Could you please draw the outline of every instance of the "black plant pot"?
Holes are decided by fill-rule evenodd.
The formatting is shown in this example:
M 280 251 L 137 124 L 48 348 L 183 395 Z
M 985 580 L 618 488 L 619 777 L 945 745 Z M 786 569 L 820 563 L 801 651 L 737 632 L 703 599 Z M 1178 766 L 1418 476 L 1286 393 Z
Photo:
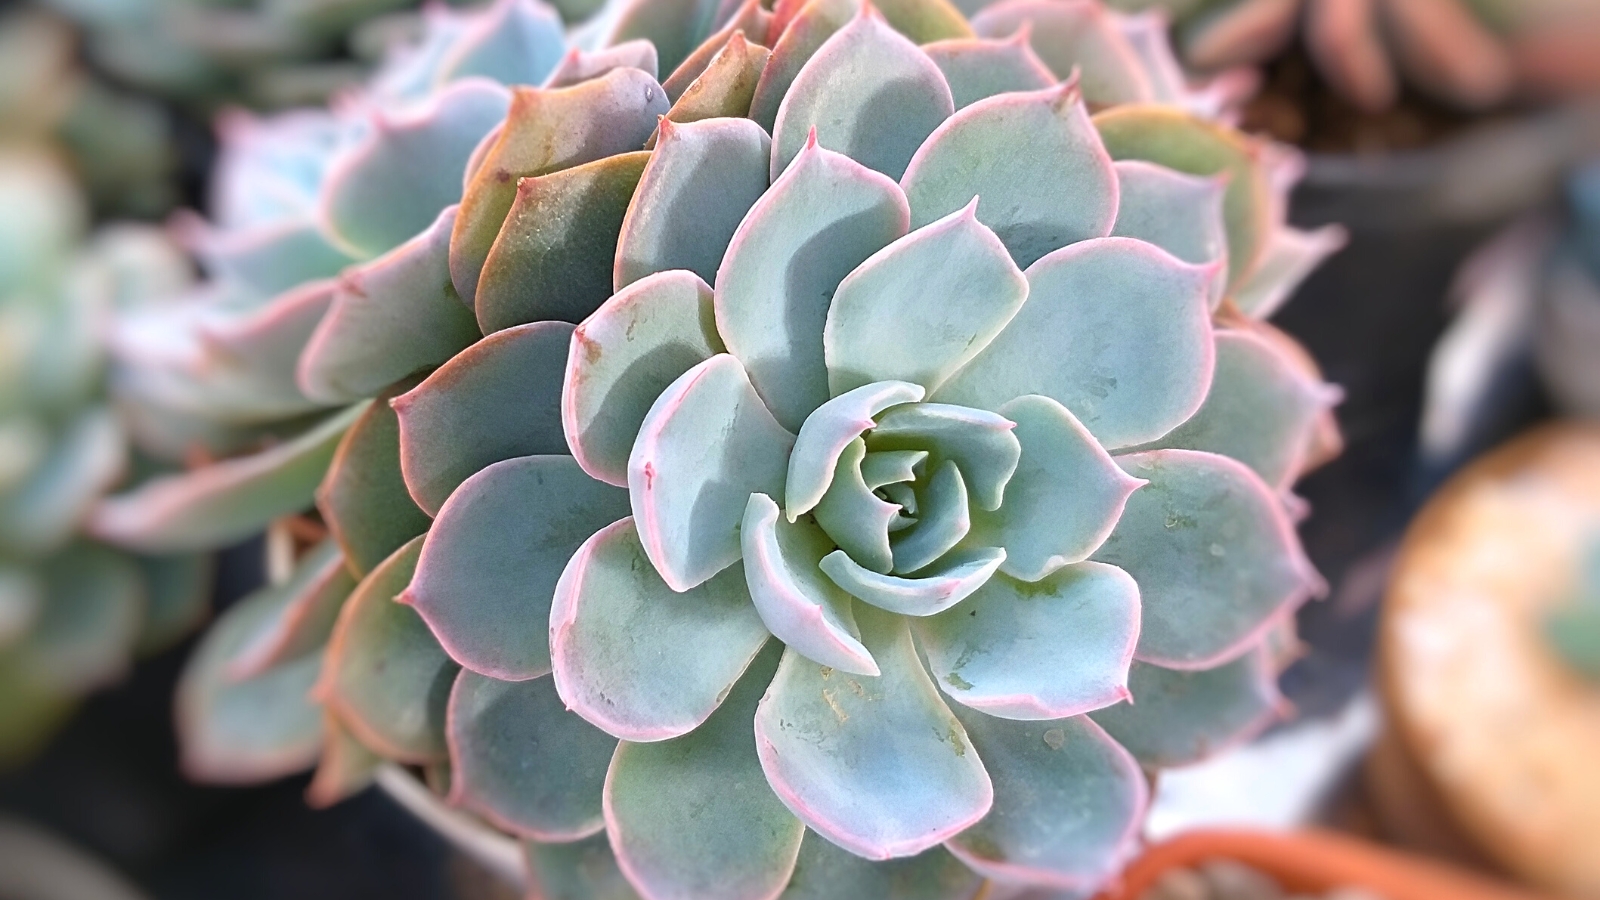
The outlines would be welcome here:
M 1419 464 L 1416 447 L 1429 354 L 1451 317 L 1446 300 L 1459 265 L 1475 247 L 1518 214 L 1550 203 L 1559 191 L 1564 171 L 1600 150 L 1600 104 L 1583 104 L 1487 125 L 1433 148 L 1381 157 L 1311 157 L 1306 177 L 1291 199 L 1291 221 L 1302 228 L 1341 222 L 1349 232 L 1349 245 L 1318 268 L 1274 322 L 1303 341 L 1346 396 L 1337 413 L 1348 445 L 1341 457 L 1307 477 L 1298 488 L 1314 510 L 1301 529 L 1309 554 L 1333 587 L 1329 601 L 1307 605 L 1298 620 L 1309 654 L 1286 675 L 1284 688 L 1305 714 L 1337 709 L 1365 680 L 1389 549 L 1440 475 Z

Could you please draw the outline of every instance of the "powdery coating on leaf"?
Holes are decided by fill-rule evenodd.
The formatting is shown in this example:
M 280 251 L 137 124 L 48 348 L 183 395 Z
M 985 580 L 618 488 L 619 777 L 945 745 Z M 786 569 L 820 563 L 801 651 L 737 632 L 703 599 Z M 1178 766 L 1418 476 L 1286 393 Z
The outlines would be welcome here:
M 864 642 L 884 672 L 879 678 L 838 674 L 787 650 L 755 718 L 757 750 L 769 782 L 784 804 L 812 829 L 858 856 L 879 860 L 915 855 L 953 837 L 988 813 L 994 796 L 992 784 L 962 725 L 949 711 L 919 662 L 904 620 L 862 606 L 857 612 Z
M 1095 711 L 1091 716 L 1147 767 L 1174 767 L 1201 761 L 1248 741 L 1285 716 L 1286 704 L 1278 689 L 1276 669 L 1264 647 L 1257 647 L 1232 661 L 1213 668 L 1191 671 L 1177 671 L 1135 661 L 1129 670 L 1130 702 Z
M 1086 717 L 1024 723 L 1012 722 L 962 710 L 959 714 L 976 748 L 983 754 L 995 785 L 994 809 L 989 816 L 945 844 L 950 851 L 976 871 L 1000 881 L 1046 885 L 1071 892 L 1090 891 L 1101 885 L 1138 851 L 1138 838 L 1148 800 L 1147 780 L 1134 758 Z
M 663 119 L 659 132 L 660 138 L 631 201 L 618 238 L 613 271 L 613 289 L 617 292 L 648 275 L 672 269 L 689 269 L 708 283 L 715 279 L 718 266 L 744 216 L 770 185 L 767 172 L 771 141 L 760 127 L 743 118 L 715 118 L 678 125 Z
M 875 417 L 892 406 L 920 401 L 926 392 L 921 386 L 901 381 L 879 381 L 852 389 L 830 399 L 808 415 L 798 432 L 789 460 L 784 492 L 785 512 L 789 522 L 795 522 L 800 515 L 810 511 L 821 501 L 835 479 L 836 466 L 844 449 L 864 432 L 875 426 Z
M 762 621 L 775 637 L 807 658 L 849 673 L 877 676 L 880 672 L 870 653 L 860 644 L 851 596 L 822 576 L 818 563 L 832 549 L 832 541 L 810 522 L 780 523 L 778 505 L 764 493 L 751 494 L 741 529 L 742 553 L 747 586 Z
M 844 278 L 836 290 L 824 323 L 823 342 L 830 391 L 836 395 L 864 384 L 893 380 L 912 382 L 932 392 L 987 345 L 1003 329 L 1026 299 L 1029 284 L 997 236 L 976 219 L 976 196 L 963 209 L 908 234 L 874 254 Z
M 1007 502 L 993 513 L 977 512 L 975 526 L 978 540 L 1007 548 L 1007 558 L 1001 570 L 1022 581 L 1037 581 L 1064 565 L 1086 560 L 1105 540 L 1121 516 L 1129 496 L 1145 482 L 1126 475 L 1071 412 L 1050 398 L 1027 394 L 1002 406 L 1002 414 L 1017 425 L 1014 433 L 1022 449 L 1015 472 L 1007 482 Z
M 204 635 L 181 675 L 174 704 L 182 766 L 187 776 L 206 783 L 252 783 L 301 771 L 314 763 L 323 736 L 320 709 L 306 697 L 321 669 L 321 660 L 313 654 L 244 681 L 231 679 L 224 674 L 235 654 L 266 621 L 280 610 L 280 599 L 262 592 L 232 605 Z
M 550 671 L 549 624 L 552 599 L 564 566 L 591 535 L 628 514 L 628 499 L 624 490 L 592 480 L 567 456 L 529 456 L 493 463 L 464 482 L 444 504 L 425 541 L 415 575 L 399 599 L 417 610 L 451 658 L 475 672 L 504 681 L 520 681 L 542 676 Z
M 354 258 L 371 258 L 386 252 L 421 232 L 443 209 L 461 198 L 458 174 L 486 133 L 504 118 L 511 96 L 505 87 L 480 78 L 451 84 L 429 97 L 424 105 L 399 115 L 375 112 L 363 141 L 342 153 L 330 166 L 320 193 L 319 225 L 334 244 Z
M 413 764 L 433 763 L 445 759 L 444 718 L 448 695 L 458 669 L 440 647 L 416 612 L 394 601 L 412 577 L 422 542 L 420 537 L 408 542 L 362 581 L 341 610 L 327 648 L 314 696 L 334 712 L 360 741 L 389 758 Z
M 670 741 L 651 744 L 621 743 L 612 759 L 605 786 L 605 810 L 609 834 L 621 869 L 651 900 L 741 900 L 776 897 L 789 879 L 806 830 L 769 788 L 757 756 L 750 721 L 783 651 L 775 642 L 764 649 L 732 691 L 726 703 L 693 733 Z
M 1108 450 L 1155 440 L 1190 417 L 1201 405 L 1211 380 L 1215 353 L 1207 299 L 1215 268 L 1187 265 L 1151 244 L 1127 238 L 1082 240 L 1047 255 L 1029 268 L 1030 298 L 1004 331 L 935 395 L 935 400 L 993 410 L 1020 395 L 1040 393 L 1068 408 Z M 1158 357 L 1148 353 L 1153 346 L 1164 349 Z
M 907 164 L 927 136 L 954 111 L 950 90 L 937 66 L 909 40 L 890 27 L 869 3 L 863 3 L 857 17 L 825 42 L 801 68 L 778 108 L 773 131 L 772 179 L 776 180 L 814 134 L 818 141 L 891 178 L 899 180 Z
M 1029 45 L 1031 26 L 1026 25 L 1009 38 L 997 40 L 967 38 L 941 41 L 923 46 L 923 51 L 939 66 L 951 90 L 955 108 L 959 110 L 979 100 L 1002 93 L 1034 91 L 1050 87 L 1058 80 Z
M 972 103 L 940 124 L 917 151 L 900 180 L 912 209 L 911 226 L 921 227 L 967 206 L 976 196 L 978 220 L 995 231 L 1020 267 L 1026 268 L 1046 254 L 1073 242 L 1108 235 L 1116 218 L 1119 187 L 1109 156 L 1089 119 L 1077 82 L 1069 80 L 1058 86 L 1036 92 L 1000 95 Z
M 748 372 L 757 391 L 784 427 L 796 432 L 810 412 L 829 398 L 822 334 L 833 292 L 845 277 L 872 254 L 907 232 L 910 212 L 903 193 L 892 180 L 811 141 L 751 209 L 734 234 L 714 281 L 717 328 L 728 348 Z
M 567 444 L 580 466 L 594 478 L 621 487 L 627 486 L 627 462 L 639 430 L 656 398 L 684 372 L 724 350 L 715 328 L 711 288 L 688 270 L 658 272 L 622 288 L 574 330 L 568 355 L 562 398 L 562 423 Z
M 450 693 L 446 727 L 451 765 L 450 804 L 475 811 L 500 828 L 518 836 L 544 842 L 564 842 L 584 838 L 603 829 L 601 794 L 610 757 L 617 741 L 565 709 L 549 677 L 513 683 L 500 681 L 465 670 L 460 672 Z
M 1139 593 L 1137 584 L 1123 570 L 1097 563 L 1082 563 L 1061 569 L 1047 579 L 1032 584 L 998 576 L 989 580 L 961 605 L 914 624 L 930 668 L 945 693 L 962 704 L 992 716 L 1022 720 L 1060 719 L 1112 705 L 1129 697 L 1125 682 L 1139 633 Z
M 295 367 L 295 382 L 306 396 L 322 403 L 348 402 L 374 395 L 403 376 L 446 361 L 481 337 L 472 313 L 463 307 L 452 286 L 448 269 L 448 244 L 458 208 L 447 206 L 428 229 L 374 261 L 345 271 L 339 279 L 332 304 L 304 344 Z
M 721 353 L 685 372 L 657 398 L 643 422 L 628 462 L 628 483 L 634 517 L 645 552 L 668 586 L 679 593 L 699 585 L 738 560 L 740 554 L 738 530 L 749 494 L 759 492 L 774 495 L 780 492 L 794 439 L 774 418 L 758 395 L 737 358 Z
M 1130 454 L 1117 458 L 1124 470 L 1150 481 L 1131 497 L 1116 530 L 1094 557 L 1125 569 L 1139 582 L 1144 615 L 1137 658 L 1167 667 L 1189 670 L 1209 668 L 1234 658 L 1251 648 L 1279 617 L 1325 586 L 1303 553 L 1293 523 L 1278 496 L 1248 466 L 1219 454 L 1173 449 Z
M 1026 28 L 1032 48 L 1058 78 L 1066 79 L 1075 70 L 1079 71 L 1085 97 L 1098 107 L 1155 100 L 1155 91 L 1140 56 L 1120 26 L 1120 16 L 1096 0 L 1011 0 L 986 6 L 972 18 L 973 29 L 982 37 L 1008 37 Z
M 389 402 L 400 420 L 400 466 L 411 496 L 424 511 L 435 516 L 455 488 L 474 473 L 499 460 L 537 454 L 562 454 L 567 451 L 560 418 L 560 394 L 567 346 L 574 326 L 559 322 L 539 322 L 506 329 L 480 340 L 428 376 L 419 386 Z
M 750 602 L 742 572 L 737 565 L 684 593 L 671 590 L 647 561 L 632 519 L 623 519 L 595 533 L 571 558 L 556 587 L 549 620 L 551 656 L 555 683 L 568 707 L 607 732 L 629 741 L 657 741 L 681 736 L 699 727 L 718 707 L 770 637 Z

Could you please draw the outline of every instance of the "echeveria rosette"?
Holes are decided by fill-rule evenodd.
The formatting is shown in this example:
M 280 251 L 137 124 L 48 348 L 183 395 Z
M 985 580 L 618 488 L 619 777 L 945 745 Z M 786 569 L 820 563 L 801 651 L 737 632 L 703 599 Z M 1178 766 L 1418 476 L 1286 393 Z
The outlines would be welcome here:
M 893 869 L 958 894 L 976 875 L 1091 891 L 1129 851 L 1146 794 L 1139 766 L 1178 765 L 1252 733 L 1274 714 L 1274 629 L 1318 585 L 1293 532 L 1284 492 L 1315 455 L 1331 396 L 1286 338 L 1238 310 L 1255 284 L 1276 304 L 1289 275 L 1267 273 L 1279 210 L 1268 150 L 1166 106 L 1113 108 L 1092 122 L 1076 83 L 991 92 L 957 109 L 949 79 L 933 58 L 871 11 L 856 15 L 808 54 L 778 107 L 771 136 L 752 120 L 713 117 L 664 125 L 620 222 L 609 298 L 577 327 L 515 318 L 397 400 L 401 465 L 411 497 L 435 515 L 402 598 L 462 670 L 443 714 L 454 801 L 535 842 L 582 839 L 604 828 L 626 879 L 646 897 L 806 895 L 828 871 L 847 896 Z M 554 441 L 546 346 L 571 334 L 559 407 L 566 442 Z M 541 250 L 583 216 L 523 231 Z M 548 646 L 537 616 L 549 604 Z M 895 116 L 874 112 L 892 94 Z
M 179 639 L 204 616 L 209 567 L 196 557 L 139 558 L 87 540 L 81 529 L 93 503 L 126 476 L 129 459 L 122 427 L 101 394 L 103 322 L 116 306 L 189 277 L 181 255 L 158 235 L 132 226 L 112 227 L 85 242 L 85 202 L 68 176 L 44 151 L 14 147 L 0 158 L 0 279 L 0 766 L 13 764 L 38 749 L 82 696 L 123 676 L 138 655 L 159 651 Z

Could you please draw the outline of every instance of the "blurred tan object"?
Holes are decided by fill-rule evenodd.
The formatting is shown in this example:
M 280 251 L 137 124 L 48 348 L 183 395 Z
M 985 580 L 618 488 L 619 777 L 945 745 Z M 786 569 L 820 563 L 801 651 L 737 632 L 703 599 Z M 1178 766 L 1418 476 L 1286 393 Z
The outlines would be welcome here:
M 1555 424 L 1525 435 L 1469 466 L 1436 495 L 1412 524 L 1393 573 L 1381 628 L 1377 663 L 1380 689 L 1404 757 L 1472 844 L 1497 864 L 1536 885 L 1574 897 L 1600 897 L 1600 777 L 1591 760 L 1600 750 L 1600 686 L 1567 667 L 1547 644 L 1547 621 L 1572 594 L 1600 526 L 1600 425 Z

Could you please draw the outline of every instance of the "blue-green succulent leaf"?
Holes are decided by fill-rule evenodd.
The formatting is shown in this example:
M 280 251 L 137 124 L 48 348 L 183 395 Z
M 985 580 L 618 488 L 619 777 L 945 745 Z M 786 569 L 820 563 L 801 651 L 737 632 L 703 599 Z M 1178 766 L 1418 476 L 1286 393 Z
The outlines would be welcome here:
M 649 742 L 677 737 L 697 729 L 718 707 L 770 637 L 750 601 L 742 569 L 736 565 L 687 592 L 671 590 L 648 562 L 632 519 L 623 519 L 597 532 L 572 557 L 557 586 L 549 621 L 554 680 L 569 708 L 607 732 L 625 740 Z
M 750 117 L 770 132 L 775 126 L 780 106 L 801 69 L 826 41 L 859 14 L 861 0 L 812 0 L 803 4 L 788 22 L 784 23 L 767 64 L 763 70 L 752 99 Z
M 1272 487 L 1286 491 L 1304 467 L 1318 422 L 1339 395 L 1337 390 L 1312 378 L 1266 339 L 1245 331 L 1223 330 L 1216 334 L 1216 368 L 1210 391 L 1197 413 L 1154 446 L 1208 451 L 1225 455 L 1246 463 Z
M 128 671 L 145 604 L 139 571 L 130 558 L 102 546 L 78 542 L 51 556 L 36 569 L 43 579 L 44 604 L 25 639 L 8 651 L 6 661 L 36 684 L 70 694 L 79 694 L 113 681 Z
M 567 87 L 599 77 L 616 68 L 636 68 L 656 79 L 659 73 L 659 61 L 655 45 L 648 40 L 636 39 L 595 50 L 587 50 L 576 46 L 570 49 L 543 83 L 546 88 Z
M 1082 897 L 1098 889 L 1138 851 L 1139 831 L 1148 798 L 1145 776 L 1135 759 L 1086 716 L 1029 722 L 1008 721 L 957 707 L 956 711 L 992 778 L 995 795 L 991 814 L 947 843 L 947 848 L 976 871 L 998 881 L 1046 886 Z
M 331 416 L 297 438 L 258 453 L 217 463 L 191 472 L 154 478 L 132 492 L 104 499 L 91 515 L 87 529 L 101 540 L 144 552 L 167 553 L 218 547 L 239 541 L 264 528 L 272 519 L 307 508 L 344 432 L 365 411 L 365 402 Z
M 459 175 L 472 152 L 486 134 L 504 119 L 511 99 L 504 86 L 475 79 L 446 87 L 430 98 L 424 106 L 401 117 L 377 114 L 362 142 L 348 150 L 331 165 L 321 197 L 321 215 L 327 232 L 341 249 L 357 258 L 370 258 L 385 253 L 427 228 L 442 208 L 460 200 L 462 187 Z
M 410 582 L 423 541 L 420 536 L 407 543 L 362 580 L 341 610 L 329 642 L 315 694 L 361 742 L 389 758 L 413 764 L 435 763 L 446 758 L 445 720 L 449 695 L 459 667 L 452 662 L 416 612 L 395 600 Z
M 1126 698 L 1128 672 L 1139 630 L 1139 590 L 1133 579 L 1119 568 L 1097 563 L 1081 563 L 1058 570 L 1046 579 L 1027 584 L 1001 575 L 990 579 L 960 606 L 915 623 L 931 671 L 943 691 L 957 701 L 992 716 L 1026 720 L 1061 719 L 1111 705 Z
M 606 782 L 606 815 L 621 868 L 651 897 L 660 900 L 736 900 L 774 896 L 790 879 L 805 829 L 769 788 L 758 758 L 750 723 L 777 667 L 783 648 L 774 642 L 759 655 L 732 690 L 727 701 L 703 725 L 687 735 L 659 743 L 621 743 L 615 752 Z
M 868 453 L 861 462 L 862 477 L 867 487 L 875 491 L 884 487 L 914 481 L 919 475 L 921 468 L 931 454 L 925 450 L 881 450 Z
M 872 382 L 895 380 L 917 383 L 931 392 L 984 348 L 1008 323 L 1027 298 L 1028 283 L 994 233 L 975 218 L 974 203 L 899 239 L 865 261 L 840 283 L 827 314 L 823 339 L 830 391 L 835 395 Z
M 413 376 L 384 389 L 346 432 L 316 493 L 317 507 L 330 532 L 343 551 L 347 568 L 360 579 L 407 541 L 427 531 L 432 519 L 416 505 L 405 485 L 400 466 L 400 443 L 398 417 L 387 401 L 415 386 L 420 379 Z
M 893 569 L 893 552 L 889 536 L 900 517 L 901 507 L 877 496 L 866 485 L 860 470 L 866 451 L 864 442 L 856 437 L 843 449 L 830 485 L 813 511 L 815 521 L 832 541 L 841 548 L 840 552 L 874 573 L 886 574 Z
M 619 869 L 607 836 L 604 832 L 575 842 L 550 844 L 534 841 L 524 842 L 524 850 L 530 890 L 544 900 L 641 900 Z
M 516 2 L 492 4 L 481 16 L 476 17 L 453 43 L 453 49 L 439 61 L 437 79 L 441 83 L 472 77 L 485 78 L 500 84 L 539 84 L 544 82 L 562 59 L 566 46 L 564 30 L 560 15 L 550 6 L 535 0 L 520 0 Z
M 939 68 L 907 38 L 897 32 L 867 3 L 859 14 L 835 34 L 801 67 L 778 109 L 773 131 L 772 178 L 778 177 L 814 135 L 816 141 L 894 179 L 899 179 L 918 147 L 955 110 L 949 89 Z
M 1091 717 L 1146 766 L 1166 768 L 1198 762 L 1258 734 L 1281 716 L 1283 703 L 1267 652 L 1257 649 L 1218 667 L 1194 671 L 1176 671 L 1137 661 L 1131 667 L 1128 684 L 1132 701 L 1095 711 Z
M 644 548 L 660 577 L 676 592 L 701 584 L 739 559 L 739 530 L 750 493 L 777 494 L 781 491 L 794 438 L 768 411 L 736 357 L 720 353 L 684 373 L 659 396 L 643 422 L 628 462 L 628 483 L 634 516 Z
M 1059 80 L 1035 53 L 1021 31 L 1009 38 L 1001 40 L 968 38 L 946 40 L 926 45 L 922 49 L 942 71 L 950 88 L 956 110 L 983 99 L 1003 93 L 1036 91 L 1051 87 Z
M 1120 203 L 1112 235 L 1135 238 L 1157 245 L 1179 259 L 1192 264 L 1203 264 L 1227 258 L 1227 238 L 1221 213 L 1226 182 L 1218 177 L 1200 177 L 1141 160 L 1122 160 L 1114 163 L 1120 186 Z M 1226 273 L 1219 270 L 1217 300 Z
M 915 855 L 948 839 L 980 819 L 989 810 L 994 791 L 981 761 L 920 663 L 904 618 L 863 607 L 857 611 L 863 641 L 883 671 L 876 677 L 839 673 L 787 649 L 754 718 L 757 748 L 766 777 L 781 800 L 811 829 L 859 856 L 879 860 Z
M 1210 384 L 1214 363 L 1214 341 L 1207 300 L 1212 270 L 1181 262 L 1155 246 L 1129 238 L 1106 238 L 1081 242 L 1052 253 L 1029 268 L 1030 299 L 1002 333 L 934 396 L 939 401 L 996 410 L 1023 394 L 1041 394 L 1062 403 L 1109 450 L 1157 440 L 1197 411 Z
M 766 628 L 783 643 L 812 660 L 849 673 L 878 676 L 878 666 L 860 642 L 851 597 L 822 574 L 818 564 L 835 547 L 824 532 L 810 521 L 780 522 L 777 503 L 764 493 L 751 494 L 741 529 L 744 572 L 749 593 Z
M 972 526 L 967 489 L 959 468 L 953 460 L 945 459 L 935 470 L 920 494 L 916 512 L 918 522 L 913 526 L 899 531 L 891 537 L 894 573 L 903 575 L 921 570 L 935 562 L 966 538 Z
M 325 540 L 301 558 L 288 580 L 262 589 L 280 596 L 280 607 L 234 654 L 226 670 L 228 677 L 237 680 L 250 679 L 326 646 L 340 609 L 356 585 L 336 542 Z
M 823 330 L 831 298 L 843 278 L 875 252 L 906 233 L 909 212 L 903 195 L 895 182 L 841 155 L 809 143 L 789 168 L 753 206 L 732 239 L 715 279 L 717 327 L 728 347 L 750 373 L 751 381 L 783 427 L 796 432 L 807 415 L 830 397 L 823 345 Z
M 550 671 L 549 638 L 550 609 L 558 580 L 572 554 L 595 532 L 629 514 L 626 491 L 592 479 L 568 456 L 527 456 L 494 463 L 466 480 L 443 506 L 424 543 L 415 575 L 401 599 L 418 611 L 452 659 L 475 672 L 509 682 L 542 676 Z
M 227 674 L 237 652 L 244 647 L 267 621 L 281 612 L 283 598 L 271 592 L 259 592 L 226 609 L 202 637 L 179 678 L 174 705 L 182 767 L 187 777 L 210 783 L 254 783 L 287 775 L 310 767 L 316 759 L 323 736 L 322 710 L 308 695 L 322 668 L 321 654 L 310 654 L 243 681 Z
M 618 741 L 567 710 L 548 676 L 519 682 L 501 681 L 462 669 L 450 694 L 448 714 L 452 804 L 470 809 L 517 836 L 543 841 L 572 841 L 603 830 L 602 800 L 607 763 Z
M 877 427 L 866 437 L 868 448 L 874 452 L 902 450 L 929 450 L 936 460 L 951 459 L 959 466 L 976 507 L 987 510 L 1000 509 L 1008 482 L 1017 468 L 1022 448 L 1013 433 L 1014 423 L 993 412 L 941 403 L 920 403 L 891 408 L 879 416 Z
M 952 116 L 934 131 L 913 158 L 901 181 L 912 208 L 911 227 L 919 228 L 962 209 L 978 197 L 977 219 L 994 231 L 1024 269 L 1046 254 L 1073 242 L 1109 235 L 1116 216 L 1119 189 L 1111 160 L 1091 123 L 1076 85 L 1070 83 L 1040 91 L 1001 95 L 973 103 Z
M 951 608 L 982 587 L 998 569 L 1005 558 L 1005 550 L 997 548 L 977 548 L 949 554 L 937 563 L 911 576 L 897 576 L 878 573 L 865 568 L 840 549 L 823 558 L 819 567 L 841 588 L 867 603 L 888 611 L 913 616 L 930 616 Z
M 567 453 L 560 410 L 565 361 L 574 326 L 559 322 L 538 322 L 502 330 L 479 341 L 428 376 L 420 385 L 390 401 L 399 419 L 401 468 L 413 499 L 428 515 L 437 515 L 444 502 L 461 482 L 494 462 L 522 456 Z
M 1116 528 L 1093 558 L 1126 569 L 1140 585 L 1143 618 L 1137 654 L 1141 660 L 1184 670 L 1210 668 L 1244 653 L 1277 618 L 1320 588 L 1321 582 L 1305 556 L 1280 496 L 1243 464 L 1218 454 L 1184 450 L 1157 450 L 1118 457 L 1124 471 L 1149 483 L 1131 496 Z
M 622 289 L 575 329 L 568 358 L 562 402 L 563 425 L 567 444 L 580 465 L 594 478 L 619 486 L 627 485 L 627 461 L 640 428 L 654 401 L 679 375 L 724 350 L 715 327 L 711 288 L 691 271 L 673 270 L 651 275 Z
M 443 363 L 482 336 L 471 311 L 465 308 L 456 295 L 448 272 L 448 248 L 457 210 L 453 205 L 441 212 L 428 229 L 378 259 L 350 269 L 341 276 L 331 304 L 302 350 L 296 369 L 296 382 L 305 396 L 322 403 L 347 403 L 378 394 L 383 388 L 416 371 Z
M 836 466 L 844 449 L 875 424 L 874 418 L 889 407 L 921 400 L 926 392 L 922 386 L 903 381 L 881 380 L 848 389 L 822 404 L 806 418 L 799 431 L 789 461 L 784 495 L 786 516 L 792 522 L 818 504 L 835 480 Z
M 665 119 L 677 123 L 688 123 L 718 117 L 745 117 L 748 113 L 756 86 L 770 56 L 770 49 L 746 39 L 742 32 L 736 32 L 710 61 L 709 66 L 694 79 L 675 102 Z M 766 16 L 757 1 L 746 5 Z
M 1014 0 L 990 6 L 972 17 L 973 29 L 981 36 L 994 38 L 1014 35 L 1026 28 L 1028 40 L 1041 59 L 1059 78 L 1066 78 L 1074 71 L 1079 72 L 1085 98 L 1098 107 L 1155 100 L 1154 89 L 1135 50 L 1113 17 L 1117 15 L 1104 3 L 1061 3 L 1050 0 Z
M 269 227 L 231 232 L 214 232 L 198 228 L 189 240 L 205 271 L 215 279 L 243 283 L 261 295 L 270 296 L 315 279 L 331 277 L 356 259 L 351 254 L 334 246 L 322 228 L 308 219 L 290 221 Z
M 1016 398 L 1001 408 L 1001 415 L 1017 424 L 1014 433 L 1021 447 L 1020 461 L 1007 486 L 1005 502 L 996 512 L 979 511 L 973 516 L 977 541 L 1006 548 L 1007 557 L 1001 571 L 1022 581 L 1037 581 L 1060 567 L 1087 559 L 1110 535 L 1130 495 L 1142 483 L 1124 473 L 1074 415 L 1057 401 L 1035 394 Z
M 802 842 L 799 856 L 789 883 L 779 900 L 836 900 L 840 898 L 874 898 L 878 900 L 969 900 L 979 894 L 981 877 L 941 847 L 935 847 L 915 856 L 879 861 L 864 859 L 809 830 Z
M 769 186 L 770 139 L 760 126 L 743 118 L 713 118 L 684 124 L 661 123 L 658 141 L 621 227 L 615 259 L 612 285 L 617 292 L 648 275 L 672 269 L 688 269 L 710 283 L 734 234 L 746 213 Z
M 624 5 L 621 15 L 606 32 L 603 44 L 614 44 L 633 39 L 649 39 L 659 50 L 661 71 L 670 73 L 676 69 L 702 41 L 715 30 L 715 15 L 719 5 L 718 0 L 655 0 L 655 2 L 637 2 Z

